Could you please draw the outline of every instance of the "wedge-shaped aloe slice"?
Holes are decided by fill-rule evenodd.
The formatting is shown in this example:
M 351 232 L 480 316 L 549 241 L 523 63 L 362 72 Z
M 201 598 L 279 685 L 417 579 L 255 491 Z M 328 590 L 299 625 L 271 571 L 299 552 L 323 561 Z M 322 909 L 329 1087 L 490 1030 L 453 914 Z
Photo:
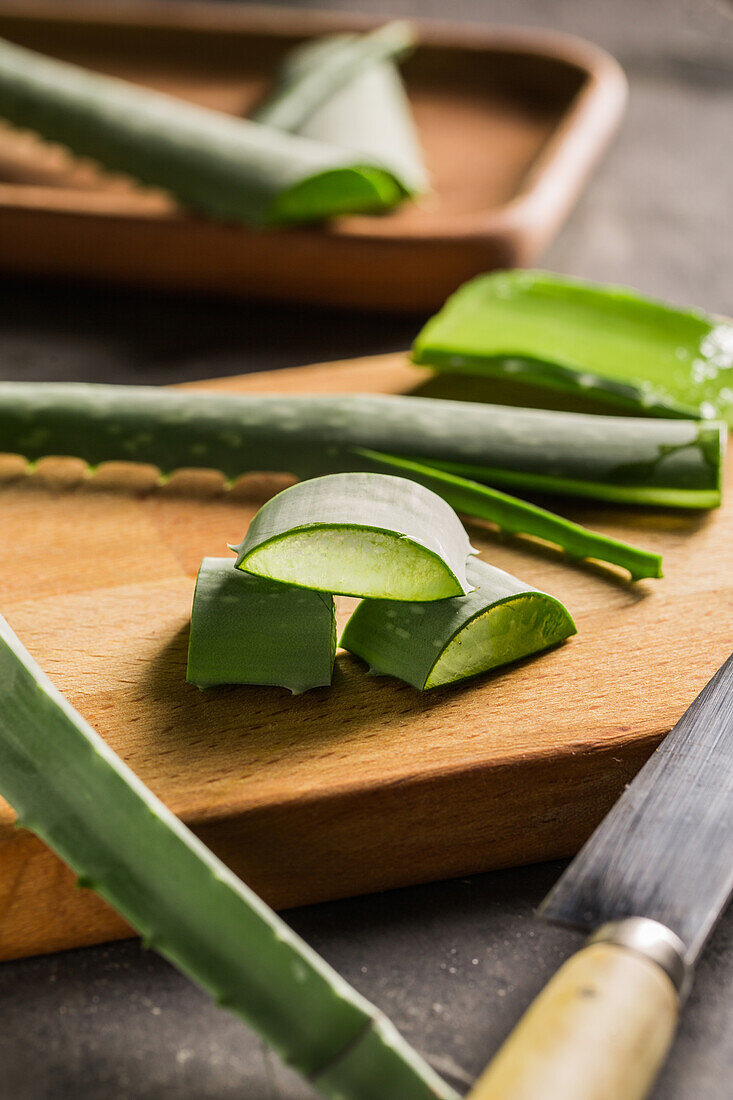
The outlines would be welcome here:
M 390 169 L 408 194 L 427 190 L 427 178 L 409 104 L 394 59 L 409 51 L 414 41 L 412 29 L 406 22 L 393 22 L 365 35 L 337 35 L 308 42 L 288 54 L 281 68 L 276 89 L 253 115 L 256 120 L 324 143 L 346 148 Z
M 0 791 L 18 813 L 20 823 L 38 835 L 79 875 L 81 885 L 95 890 L 161 953 L 223 1005 L 246 1020 L 291 1063 L 334 1100 L 362 1100 L 377 1095 L 386 1100 L 457 1100 L 456 1094 L 409 1048 L 386 1018 L 358 994 L 247 888 L 156 798 L 61 695 L 0 616 Z
M 473 592 L 463 597 L 437 603 L 396 603 L 379 600 L 362 600 L 346 625 L 340 645 L 366 661 L 373 673 L 395 676 L 421 690 L 427 690 L 466 679 L 550 647 L 577 632 L 569 613 L 559 601 L 481 560 L 470 560 L 467 571 L 470 583 L 476 586 Z
M 267 581 L 236 569 L 233 559 L 204 558 L 198 574 L 192 609 L 188 656 L 187 680 L 203 688 L 221 684 L 254 684 L 286 687 L 294 694 L 331 683 L 336 644 L 336 624 L 334 603 L 332 595 Z
M 681 310 L 620 287 L 596 285 L 544 272 L 518 271 L 482 276 L 462 286 L 420 332 L 413 349 L 414 361 L 441 370 L 511 378 L 515 381 L 572 393 L 581 393 L 640 412 L 662 416 L 701 417 L 725 416 L 733 424 L 733 324 L 697 310 Z
M 405 189 L 387 168 L 359 154 L 182 101 L 170 96 L 37 54 L 0 40 L 0 116 L 114 170 L 124 172 L 142 182 L 167 189 L 183 203 L 215 217 L 260 225 L 320 219 L 343 213 L 378 211 L 391 207 L 404 197 Z
M 439 600 L 466 593 L 471 588 L 466 579 L 466 560 L 473 552 L 465 531 L 454 511 L 440 496 L 408 479 L 373 473 L 343 473 L 308 480 L 288 488 L 267 502 L 254 518 L 242 543 L 237 548 L 237 567 L 262 577 L 331 593 L 396 600 Z

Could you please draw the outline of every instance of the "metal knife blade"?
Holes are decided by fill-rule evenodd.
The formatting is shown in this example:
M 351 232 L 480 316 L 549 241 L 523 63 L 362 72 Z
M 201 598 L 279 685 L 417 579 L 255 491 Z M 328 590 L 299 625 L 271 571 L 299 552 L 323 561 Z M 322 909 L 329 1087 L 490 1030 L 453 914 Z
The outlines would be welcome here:
M 674 931 L 686 948 L 686 962 L 692 966 L 733 893 L 733 659 L 732 655 L 683 715 L 590 838 L 540 906 L 539 915 L 547 921 L 593 930 L 607 922 L 631 917 L 648 917 Z

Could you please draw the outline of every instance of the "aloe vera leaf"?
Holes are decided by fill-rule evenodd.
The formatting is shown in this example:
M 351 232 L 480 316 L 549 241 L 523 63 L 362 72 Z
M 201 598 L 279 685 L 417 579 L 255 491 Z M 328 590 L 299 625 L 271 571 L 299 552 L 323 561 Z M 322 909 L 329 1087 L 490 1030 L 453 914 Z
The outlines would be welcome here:
M 681 310 L 630 289 L 599 285 L 539 271 L 514 271 L 481 276 L 462 286 L 420 332 L 413 347 L 413 360 L 441 371 L 481 374 L 571 393 L 582 393 L 627 408 L 659 416 L 700 417 L 726 416 L 733 425 L 733 324 L 695 309 Z
M 388 170 L 355 154 L 296 135 L 199 106 L 114 78 L 97 74 L 0 40 L 0 114 L 13 124 L 33 131 L 113 170 L 124 172 L 144 183 L 166 188 L 183 203 L 214 217 L 260 225 L 322 219 L 336 214 L 385 210 L 403 199 L 404 189 Z
M 352 615 L 343 633 L 341 646 L 366 661 L 373 673 L 394 676 L 421 690 L 427 690 L 466 679 L 550 647 L 577 632 L 570 614 L 559 601 L 481 560 L 471 560 L 468 566 L 468 577 L 475 590 L 465 596 L 438 603 L 392 603 L 381 600 L 363 600 Z
M 628 570 L 633 581 L 649 577 L 658 578 L 662 576 L 662 556 L 592 531 L 540 507 L 476 482 L 424 464 L 360 448 L 360 453 L 373 468 L 402 470 L 406 475 L 438 493 L 458 512 L 493 523 L 503 532 L 514 535 L 528 535 L 542 539 L 563 549 L 571 560 L 594 559 L 617 565 Z
M 408 194 L 426 191 L 428 183 L 412 113 L 397 67 L 392 60 L 407 53 L 415 41 L 412 29 L 406 22 L 392 22 L 366 35 L 340 35 L 308 41 L 289 53 L 282 64 L 277 85 L 272 93 L 252 116 L 256 120 L 324 143 L 346 148 L 390 169 Z
M 443 498 L 409 479 L 377 473 L 340 473 L 303 481 L 281 492 L 264 504 L 252 521 L 243 541 L 237 548 L 237 567 L 265 578 L 321 591 L 359 597 L 372 596 L 392 600 L 439 600 L 466 593 L 470 588 L 466 580 L 466 558 L 474 552 L 459 518 Z
M 385 1081 L 384 1100 L 457 1100 L 456 1094 L 404 1042 L 386 1018 L 356 992 L 247 888 L 157 799 L 61 695 L 0 616 L 0 791 L 15 809 L 21 824 L 38 835 L 80 876 L 80 883 L 105 899 L 156 949 L 221 1003 L 249 1023 L 289 1062 L 336 1100 L 362 1100 L 364 1092 L 361 1074 L 348 1068 L 354 1051 L 369 1046 L 376 1080 Z M 339 1084 L 332 1088 L 327 1077 L 333 1068 Z
M 202 688 L 223 684 L 254 684 L 286 687 L 294 694 L 331 683 L 336 645 L 336 621 L 333 597 L 329 594 L 273 583 L 237 570 L 232 558 L 204 558 L 198 573 L 192 608 L 186 679 Z
M 249 471 L 286 471 L 301 478 L 363 468 L 359 447 L 413 460 L 496 485 L 581 496 L 624 503 L 658 504 L 677 507 L 712 508 L 720 504 L 721 468 L 726 436 L 722 423 L 611 417 L 410 397 L 367 394 L 300 396 L 227 394 L 97 384 L 0 382 L 0 449 L 34 460 L 50 454 L 77 456 L 93 466 L 111 460 L 151 463 L 165 474 L 182 467 L 215 468 L 231 479 Z

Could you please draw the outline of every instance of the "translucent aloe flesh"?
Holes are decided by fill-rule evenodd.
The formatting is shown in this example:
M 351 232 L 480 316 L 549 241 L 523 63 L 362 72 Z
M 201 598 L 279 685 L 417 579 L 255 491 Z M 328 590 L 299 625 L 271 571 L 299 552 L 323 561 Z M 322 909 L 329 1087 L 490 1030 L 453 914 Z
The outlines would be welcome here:
M 581 393 L 637 411 L 663 416 L 702 417 L 725 416 L 733 425 L 733 324 L 698 310 L 682 310 L 645 297 L 631 289 L 598 285 L 544 272 L 516 270 L 478 277 L 459 289 L 421 331 L 413 347 L 414 361 L 439 370 L 480 374 L 573 393 Z
M 393 22 L 365 35 L 336 35 L 307 42 L 289 53 L 282 64 L 275 89 L 253 115 L 256 120 L 324 143 L 346 148 L 390 169 L 408 194 L 427 190 L 427 178 L 409 103 L 394 59 L 409 51 L 415 40 L 411 27 L 403 22 Z
M 0 115 L 19 127 L 27 128 L 113 170 L 127 173 L 141 182 L 165 188 L 186 205 L 215 217 L 258 225 L 323 219 L 337 214 L 385 210 L 402 200 L 406 191 L 389 170 L 359 154 L 193 104 L 114 78 L 97 74 L 0 40 Z
M 341 473 L 308 480 L 288 488 L 267 502 L 254 517 L 243 541 L 237 548 L 237 567 L 261 577 L 331 593 L 396 600 L 442 600 L 471 590 L 466 578 L 466 560 L 474 552 L 456 512 L 439 496 L 407 478 L 375 473 Z
M 294 694 L 331 683 L 336 644 L 336 623 L 333 597 L 329 594 L 273 583 L 237 570 L 233 558 L 205 558 L 199 568 L 192 608 L 188 655 L 187 680 L 203 688 L 221 684 L 254 684 L 286 687 Z
M 111 459 L 155 464 L 165 475 L 181 467 L 217 468 L 230 480 L 250 471 L 285 471 L 302 478 L 346 470 L 394 471 L 384 460 L 409 460 L 424 471 L 405 471 L 417 481 L 436 471 L 427 485 L 465 513 L 487 519 L 503 528 L 551 539 L 578 556 L 590 556 L 626 567 L 627 556 L 645 553 L 625 545 L 621 558 L 617 541 L 592 534 L 592 553 L 586 554 L 561 517 L 555 517 L 554 536 L 547 536 L 547 513 L 472 481 L 514 486 L 531 491 L 554 491 L 621 502 L 711 509 L 720 503 L 721 466 L 726 434 L 721 423 L 592 416 L 410 397 L 375 395 L 289 396 L 226 394 L 93 384 L 0 382 L 0 451 L 21 454 L 32 462 L 46 455 L 74 455 L 94 466 Z M 461 504 L 452 496 L 460 488 Z M 457 484 L 440 473 L 459 478 Z
M 457 1100 L 456 1094 L 407 1046 L 390 1023 L 344 981 L 241 882 L 146 788 L 59 692 L 27 652 L 4 620 L 0 618 L 0 792 L 17 811 L 20 823 L 38 835 L 79 875 L 80 884 L 100 894 L 157 950 L 225 1006 L 243 1018 L 326 1095 L 339 1100 L 365 1100 L 374 1094 L 389 1100 Z
M 471 560 L 468 567 L 468 577 L 475 590 L 466 596 L 437 603 L 392 603 L 381 600 L 363 600 L 347 623 L 340 645 L 366 661 L 373 673 L 395 676 L 421 690 L 427 690 L 466 679 L 548 648 L 577 632 L 570 614 L 560 602 L 481 560 Z

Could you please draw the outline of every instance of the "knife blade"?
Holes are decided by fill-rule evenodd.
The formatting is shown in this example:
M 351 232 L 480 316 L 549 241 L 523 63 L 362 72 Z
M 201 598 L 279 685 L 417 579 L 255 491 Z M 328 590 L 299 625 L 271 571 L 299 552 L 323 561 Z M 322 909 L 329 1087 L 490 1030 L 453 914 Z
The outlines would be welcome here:
M 688 990 L 695 961 L 733 893 L 733 654 L 674 726 L 549 893 L 537 912 L 542 919 L 593 932 L 586 946 L 565 963 L 530 1008 L 469 1095 L 473 1100 L 644 1100 L 672 1042 L 679 1009 Z

